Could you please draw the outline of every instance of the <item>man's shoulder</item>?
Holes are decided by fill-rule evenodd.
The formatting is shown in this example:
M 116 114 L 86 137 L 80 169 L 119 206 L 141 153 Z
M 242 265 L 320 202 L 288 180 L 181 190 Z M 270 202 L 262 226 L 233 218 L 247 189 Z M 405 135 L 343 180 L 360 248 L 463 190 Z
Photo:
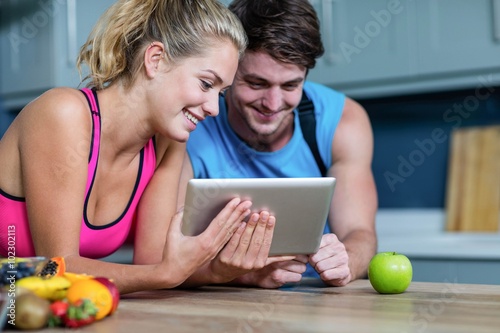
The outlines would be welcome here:
M 305 81 L 304 86 L 303 85 L 304 90 L 308 95 L 311 99 L 336 98 L 343 99 L 346 97 L 343 93 L 332 88 L 328 86 L 318 83 L 310 81 Z
M 327 110 L 331 113 L 333 109 L 338 111 L 336 112 L 342 112 L 345 106 L 345 103 L 347 98 L 344 93 L 343 93 L 325 85 L 309 81 L 304 82 L 304 91 L 308 97 L 313 103 L 317 114 Z

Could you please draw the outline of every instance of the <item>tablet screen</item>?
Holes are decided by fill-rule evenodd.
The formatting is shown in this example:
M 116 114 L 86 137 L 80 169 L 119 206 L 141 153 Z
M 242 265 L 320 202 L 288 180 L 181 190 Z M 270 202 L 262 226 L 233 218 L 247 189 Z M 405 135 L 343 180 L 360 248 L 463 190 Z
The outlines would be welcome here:
M 313 178 L 254 178 L 210 179 L 193 179 L 189 181 L 186 194 L 182 231 L 186 235 L 197 235 L 204 231 L 208 225 L 229 201 L 235 197 L 252 200 L 253 204 L 251 210 L 255 212 L 267 210 L 276 217 L 276 225 L 271 246 L 270 255 L 307 254 L 315 253 L 318 249 L 326 222 L 336 182 L 334 177 L 315 177 Z

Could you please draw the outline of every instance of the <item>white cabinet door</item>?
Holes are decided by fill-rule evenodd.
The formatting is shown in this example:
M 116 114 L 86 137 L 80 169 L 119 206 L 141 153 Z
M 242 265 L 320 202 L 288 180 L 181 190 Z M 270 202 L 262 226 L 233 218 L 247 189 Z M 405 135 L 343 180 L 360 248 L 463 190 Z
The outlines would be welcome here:
M 419 54 L 418 63 L 419 74 L 426 75 L 458 74 L 458 72 L 471 72 L 479 74 L 500 69 L 500 0 L 420 0 L 416 1 L 417 17 Z
M 369 85 L 376 81 L 405 78 L 415 73 L 415 64 L 416 60 L 414 52 L 415 47 L 412 43 L 413 9 L 414 3 L 410 0 L 374 0 L 370 1 L 362 0 L 310 0 L 317 11 L 321 23 L 322 37 L 325 48 L 325 54 L 318 62 L 315 69 L 310 72 L 309 79 L 322 83 L 345 87 L 351 84 L 364 84 Z

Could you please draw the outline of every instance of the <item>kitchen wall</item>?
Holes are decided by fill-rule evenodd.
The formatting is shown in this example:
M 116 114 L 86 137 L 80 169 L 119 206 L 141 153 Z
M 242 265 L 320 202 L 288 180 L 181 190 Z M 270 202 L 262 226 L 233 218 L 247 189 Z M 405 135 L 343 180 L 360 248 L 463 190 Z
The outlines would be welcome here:
M 476 89 L 467 89 L 443 91 L 432 93 L 415 94 L 393 97 L 358 99 L 370 115 L 373 128 L 375 141 L 373 168 L 380 200 L 380 208 L 444 208 L 449 166 L 450 133 L 455 129 L 472 126 L 500 124 L 500 86 L 490 86 L 481 88 L 479 96 Z

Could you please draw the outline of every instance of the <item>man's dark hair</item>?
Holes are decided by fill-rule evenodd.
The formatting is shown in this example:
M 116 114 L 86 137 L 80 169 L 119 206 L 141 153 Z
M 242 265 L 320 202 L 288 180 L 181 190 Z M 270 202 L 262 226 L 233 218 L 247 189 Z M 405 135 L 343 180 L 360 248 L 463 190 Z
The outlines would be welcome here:
M 321 40 L 320 25 L 316 12 L 308 0 L 235 0 L 229 5 L 229 9 L 239 17 L 248 36 L 248 51 L 261 51 L 265 52 L 278 61 L 304 66 L 309 70 L 315 66 L 317 60 L 325 51 Z

